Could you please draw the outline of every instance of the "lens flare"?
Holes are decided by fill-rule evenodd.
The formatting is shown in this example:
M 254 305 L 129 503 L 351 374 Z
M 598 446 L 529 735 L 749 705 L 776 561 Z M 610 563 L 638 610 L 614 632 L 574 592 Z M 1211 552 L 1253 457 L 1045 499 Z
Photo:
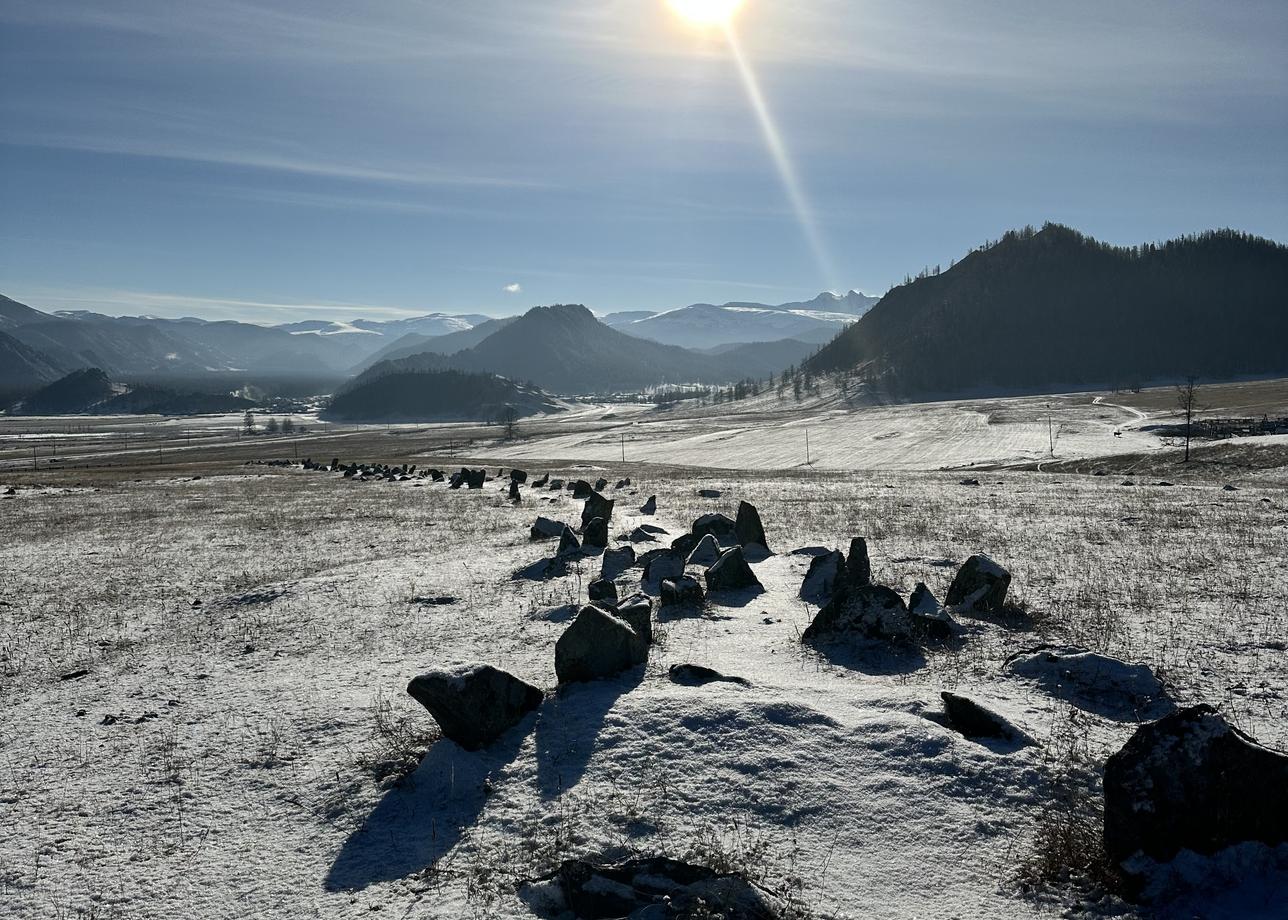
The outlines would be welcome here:
M 835 288 L 836 273 L 806 195 L 784 141 L 762 92 L 757 77 L 732 28 L 725 26 L 725 32 L 748 98 L 799 224 L 826 284 Z
M 742 5 L 743 0 L 668 0 L 669 5 L 682 18 L 699 25 L 723 25 L 729 23 Z

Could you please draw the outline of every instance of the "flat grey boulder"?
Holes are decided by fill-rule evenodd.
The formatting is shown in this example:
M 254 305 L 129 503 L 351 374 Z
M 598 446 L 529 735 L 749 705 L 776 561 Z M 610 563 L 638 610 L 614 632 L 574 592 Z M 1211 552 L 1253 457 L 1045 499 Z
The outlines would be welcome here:
M 618 617 L 624 620 L 643 638 L 645 642 L 651 644 L 652 640 L 652 602 L 648 596 L 637 593 L 618 603 L 615 612 Z
M 968 558 L 956 574 L 945 597 L 945 605 L 956 612 L 968 614 L 975 613 L 993 613 L 1003 610 L 1011 580 L 1011 573 L 986 554 L 975 554 Z
M 720 490 L 712 489 L 706 488 L 708 489 L 701 489 L 697 490 L 697 495 L 704 498 L 710 498 L 712 499 L 721 497 L 722 493 Z
M 815 604 L 821 605 L 827 602 L 845 579 L 846 567 L 845 557 L 838 549 L 814 556 L 803 581 L 800 593 L 801 598 Z
M 721 548 L 713 535 L 707 534 L 701 538 L 698 544 L 689 554 L 685 565 L 708 567 L 718 561 L 721 555 Z
M 604 550 L 601 560 L 601 568 L 600 579 L 614 579 L 635 565 L 636 559 L 636 552 L 630 545 L 618 548 Z
M 641 527 L 636 527 L 626 536 L 632 543 L 641 543 L 658 542 L 657 537 L 651 532 Z
M 475 664 L 452 669 L 431 671 L 413 678 L 407 688 L 408 693 L 425 707 L 439 725 L 444 736 L 466 750 L 476 750 L 490 744 L 540 705 L 543 695 L 539 689 L 506 672 L 486 664 Z
M 685 557 L 676 553 L 669 549 L 650 550 L 640 558 L 643 563 L 643 582 L 651 586 L 658 586 L 664 579 L 678 577 L 684 574 Z
M 704 574 L 708 592 L 734 591 L 752 589 L 763 591 L 763 587 L 745 559 L 741 546 L 734 546 L 723 554 Z
M 867 585 L 860 587 L 851 587 L 839 592 L 820 610 L 802 635 L 802 641 L 807 642 L 847 637 L 887 640 L 905 640 L 912 636 L 912 622 L 902 598 L 893 590 L 884 586 Z
M 566 524 L 539 515 L 530 529 L 530 539 L 534 541 L 559 538 L 562 534 Z
M 555 649 L 555 669 L 559 683 L 596 680 L 615 676 L 647 661 L 648 642 L 625 620 L 596 606 L 585 606 L 557 641 Z
M 605 497 L 597 491 L 593 491 L 587 496 L 581 517 L 583 528 L 593 519 L 601 517 L 606 523 L 611 519 L 614 506 L 614 500 Z
M 1105 816 L 1104 839 L 1107 855 L 1118 864 L 1140 852 L 1156 861 L 1172 860 L 1183 848 L 1207 855 L 1239 842 L 1256 841 L 1272 847 L 1288 842 L 1288 756 L 1264 747 L 1232 726 L 1210 706 L 1198 704 L 1139 727 L 1122 749 L 1107 759 L 1104 776 Z
M 740 501 L 736 514 L 735 527 L 735 538 L 737 543 L 745 547 L 754 545 L 761 547 L 768 551 L 768 544 L 760 516 L 754 505 L 744 501 Z

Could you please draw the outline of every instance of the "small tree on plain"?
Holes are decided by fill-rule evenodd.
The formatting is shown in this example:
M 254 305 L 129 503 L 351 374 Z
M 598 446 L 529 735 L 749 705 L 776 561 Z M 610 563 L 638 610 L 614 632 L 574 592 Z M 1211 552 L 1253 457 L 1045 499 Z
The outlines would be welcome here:
M 253 435 L 255 432 L 255 422 L 254 417 L 250 410 L 246 410 L 243 420 L 244 432 L 248 435 Z
M 295 425 L 293 421 L 290 417 L 282 419 L 281 430 L 284 434 L 292 434 L 295 430 Z
M 1176 387 L 1176 404 L 1184 418 L 1185 424 L 1184 447 L 1184 462 L 1189 462 L 1193 417 L 1203 408 L 1198 403 L 1199 389 L 1196 376 L 1191 375 L 1186 378 L 1184 383 Z
M 276 434 L 279 430 L 279 424 L 277 418 L 270 418 L 267 422 L 265 427 L 266 433 L 271 435 Z
M 507 440 L 513 440 L 517 434 L 517 424 L 518 414 L 516 409 L 512 406 L 507 406 L 503 409 L 502 418 L 505 427 L 505 431 L 504 435 Z

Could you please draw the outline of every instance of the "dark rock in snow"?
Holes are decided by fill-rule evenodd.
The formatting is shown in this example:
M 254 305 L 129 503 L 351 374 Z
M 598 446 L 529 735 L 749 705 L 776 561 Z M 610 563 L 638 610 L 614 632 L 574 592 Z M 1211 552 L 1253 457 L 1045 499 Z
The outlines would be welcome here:
M 1233 727 L 1209 705 L 1199 705 L 1181 710 L 1139 728 L 1120 751 L 1109 757 L 1104 772 L 1105 818 L 1104 838 L 1107 855 L 1118 864 L 1140 852 L 1158 861 L 1169 861 L 1185 848 L 1204 855 L 1247 840 L 1274 846 L 1288 842 L 1288 756 L 1266 748 Z
M 658 542 L 656 537 L 650 532 L 640 527 L 637 527 L 628 534 L 628 539 L 632 542 L 638 543 L 643 542 Z
M 615 500 L 607 499 L 596 490 L 588 496 L 584 505 L 581 518 L 583 527 L 594 518 L 602 518 L 606 523 L 611 520 Z
M 606 600 L 616 603 L 618 599 L 618 594 L 616 584 L 612 580 L 604 579 L 600 579 L 591 583 L 588 587 L 588 597 L 591 602 Z
M 681 535 L 672 541 L 670 545 L 671 551 L 676 555 L 686 559 L 699 543 L 701 538 L 691 533 L 687 533 Z
M 508 496 L 509 500 L 517 502 L 521 500 L 519 481 L 511 480 L 508 491 L 509 492 Z
M 901 597 L 889 587 L 867 585 L 859 587 L 847 587 L 836 594 L 818 613 L 802 635 L 802 641 L 808 642 L 850 635 L 871 639 L 892 640 L 907 640 L 912 634 L 911 618 Z
M 548 486 L 549 490 L 554 491 L 563 490 L 564 486 L 564 480 L 556 478 L 550 480 Z
M 465 474 L 466 483 L 469 489 L 473 490 L 482 489 L 486 479 L 486 472 L 483 468 L 478 470 L 465 470 Z
M 644 515 L 656 515 L 657 505 L 656 496 L 650 496 L 640 508 L 640 513 Z
M 701 585 L 696 579 L 688 575 L 683 575 L 664 579 L 661 583 L 660 597 L 662 607 L 682 606 L 701 606 L 704 600 L 704 593 Z
M 596 865 L 583 860 L 565 861 L 556 872 L 535 882 L 556 887 L 563 902 L 576 920 L 608 920 L 614 918 L 673 920 L 707 917 L 723 920 L 760 920 L 787 916 L 787 907 L 782 901 L 754 883 L 734 874 L 720 874 L 710 869 L 661 857 L 640 857 L 615 865 Z M 525 898 L 532 896 L 529 890 L 523 890 Z
M 593 490 L 590 484 L 583 480 L 577 480 L 569 483 L 568 488 L 572 490 L 574 499 L 585 499 L 589 497 Z
M 703 515 L 696 519 L 691 529 L 692 535 L 699 538 L 708 534 L 715 536 L 717 540 L 732 539 L 735 533 L 735 522 L 726 515 L 717 512 Z
M 609 549 L 604 552 L 602 557 L 600 578 L 612 580 L 631 568 L 636 563 L 636 555 L 633 547 L 627 546 L 614 549 Z
M 686 565 L 708 567 L 716 563 L 721 555 L 720 546 L 713 535 L 708 534 L 703 537 L 688 555 L 686 561 Z
M 974 554 L 966 560 L 951 583 L 945 599 L 946 606 L 960 613 L 992 613 L 1000 611 L 1004 606 L 1011 579 L 1010 573 L 986 554 Z
M 679 555 L 668 549 L 650 550 L 641 557 L 644 566 L 643 581 L 650 585 L 660 585 L 661 581 L 667 578 L 679 577 L 684 574 L 685 557 Z
M 647 661 L 648 642 L 627 621 L 595 606 L 587 606 L 582 608 L 573 622 L 556 642 L 555 667 L 559 683 L 594 680 L 613 676 Z
M 607 478 L 602 478 L 597 479 L 593 486 L 594 490 L 598 492 L 606 489 L 608 484 Z
M 721 497 L 722 493 L 720 490 L 712 489 L 700 489 L 696 492 L 700 497 L 713 499 Z
M 703 666 L 691 664 L 678 664 L 670 666 L 667 674 L 672 682 L 687 686 L 699 686 L 712 682 L 725 682 L 734 683 L 744 686 L 750 686 L 750 682 L 743 678 L 734 676 L 727 676 L 716 670 Z
M 617 490 L 624 488 L 631 485 L 631 481 L 629 477 L 618 480 L 614 486 L 614 489 Z
M 604 548 L 607 547 L 609 535 L 607 521 L 601 517 L 593 517 L 585 526 L 583 534 L 585 546 Z
M 493 742 L 541 704 L 542 694 L 539 689 L 503 671 L 489 665 L 478 664 L 447 670 L 436 670 L 413 678 L 407 688 L 408 693 L 429 711 L 439 725 L 444 736 L 467 750 L 476 750 Z
M 560 556 L 580 551 L 580 544 L 572 530 L 565 525 L 561 534 L 560 541 L 557 553 Z
M 968 698 L 944 690 L 941 695 L 947 720 L 950 726 L 968 738 L 993 738 L 1030 743 L 1028 736 L 1004 717 Z
M 957 625 L 948 612 L 942 607 L 924 582 L 918 582 L 909 601 L 909 611 L 914 633 L 920 636 L 935 640 L 944 640 L 952 637 L 957 632 Z
M 617 604 L 616 615 L 627 622 L 647 643 L 652 643 L 652 601 L 645 595 L 636 593 Z
M 769 548 L 760 516 L 755 506 L 742 500 L 737 509 L 735 525 L 735 538 L 739 544 L 745 547 L 754 546 L 763 547 L 767 552 Z
M 512 482 L 521 483 L 519 484 L 526 483 L 528 475 L 525 471 L 517 469 L 512 469 L 510 473 L 510 478 Z
M 801 598 L 815 604 L 821 605 L 825 603 L 845 580 L 846 566 L 844 555 L 837 549 L 813 557 L 803 582 L 800 594 Z
M 715 592 L 751 589 L 763 591 L 763 587 L 746 561 L 741 546 L 735 546 L 725 552 L 716 563 L 706 570 L 705 579 L 708 591 Z
M 864 537 L 854 537 L 851 541 L 849 553 L 846 561 L 845 574 L 845 582 L 851 586 L 860 587 L 871 585 L 871 568 L 866 541 Z
M 554 539 L 561 536 L 567 525 L 539 515 L 530 529 L 530 540 Z
M 541 488 L 547 486 L 550 478 L 548 472 L 538 479 L 534 480 L 532 484 L 533 488 Z

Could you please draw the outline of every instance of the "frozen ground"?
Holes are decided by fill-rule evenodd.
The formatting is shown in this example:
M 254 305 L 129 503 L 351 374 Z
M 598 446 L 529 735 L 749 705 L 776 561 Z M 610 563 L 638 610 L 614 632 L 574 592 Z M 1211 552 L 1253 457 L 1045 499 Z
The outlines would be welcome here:
M 575 469 L 523 461 L 529 470 L 635 480 L 619 499 L 614 535 L 639 522 L 629 511 L 656 492 L 660 524 L 677 536 L 700 513 L 755 501 L 777 554 L 754 565 L 766 594 L 713 605 L 705 617 L 663 620 L 646 670 L 555 695 L 493 749 L 473 755 L 433 738 L 433 720 L 403 692 L 410 676 L 433 667 L 481 659 L 552 690 L 554 644 L 599 564 L 546 583 L 513 580 L 511 573 L 552 550 L 526 539 L 536 513 L 575 521 L 581 503 L 532 491 L 515 509 L 491 483 L 482 494 L 423 484 L 361 484 L 320 473 L 213 464 L 200 479 L 157 471 L 60 479 L 3 474 L 22 488 L 0 503 L 6 553 L 0 583 L 0 917 L 524 917 L 513 886 L 570 856 L 659 851 L 744 870 L 822 914 L 855 918 L 1032 917 L 1129 912 L 1113 901 L 1089 905 L 1064 892 L 1024 897 L 1016 882 L 1064 772 L 1103 760 L 1147 713 L 1060 699 L 1000 670 L 1008 654 L 1044 642 L 1076 643 L 1155 668 L 1177 702 L 1209 701 L 1266 744 L 1288 746 L 1288 581 L 1288 495 L 1255 477 L 1232 492 L 1202 479 L 1167 488 L 1142 480 L 1029 472 L 979 473 L 980 486 L 959 485 L 960 474 L 908 471 L 746 472 L 713 470 L 746 435 L 732 419 L 725 435 L 655 431 L 627 454 L 638 461 L 649 443 L 708 468 L 703 471 L 611 461 L 620 444 L 555 440 L 524 453 L 564 446 L 586 460 Z M 941 598 L 957 563 L 983 550 L 1010 566 L 1027 618 L 1003 623 L 969 620 L 962 648 L 896 656 L 863 647 L 817 654 L 797 641 L 814 611 L 796 596 L 808 559 L 787 552 L 806 545 L 844 546 L 853 534 L 869 538 L 876 579 L 906 592 L 923 579 Z M 950 407 L 928 410 L 927 432 L 961 431 L 960 440 L 937 446 L 932 433 L 902 434 L 912 467 L 1041 450 L 1045 419 Z M 954 689 L 1000 710 L 1042 743 L 1021 749 L 973 743 L 935 722 L 941 689 Z M 1251 878 L 1243 892 L 1199 892 L 1185 915 L 1275 916 L 1288 894 L 1281 874 Z M 822 465 L 842 451 L 885 451 L 879 409 L 863 424 L 818 422 Z M 797 427 L 785 419 L 748 453 L 747 467 L 786 466 Z M 668 681 L 668 665 L 705 664 L 753 683 L 687 688 Z M 1093 418 L 1098 406 L 1077 423 L 1096 430 L 1130 420 Z

